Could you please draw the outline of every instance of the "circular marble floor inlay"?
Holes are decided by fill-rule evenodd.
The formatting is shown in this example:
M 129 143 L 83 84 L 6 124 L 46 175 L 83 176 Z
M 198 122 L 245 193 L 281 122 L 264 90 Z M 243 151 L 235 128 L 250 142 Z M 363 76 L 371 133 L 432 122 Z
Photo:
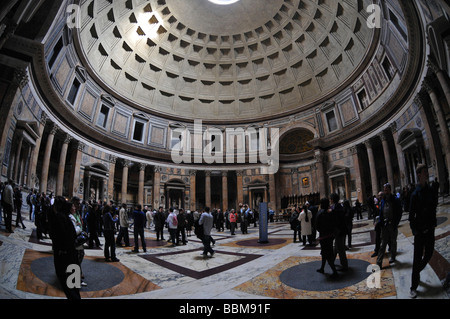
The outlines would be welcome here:
M 327 263 L 325 267 L 325 273 L 323 274 L 316 271 L 321 265 L 321 261 L 316 261 L 297 265 L 288 269 L 281 273 L 280 278 L 281 282 L 295 289 L 310 291 L 328 291 L 345 288 L 356 284 L 366 279 L 371 275 L 366 271 L 370 263 L 364 260 L 348 259 L 349 263 L 349 269 L 345 272 L 339 272 L 338 278 L 334 279 L 330 278 L 332 271 Z
M 124 278 L 124 275 L 122 271 L 111 264 L 98 260 L 84 259 L 82 263 L 82 269 L 85 279 L 84 279 L 88 286 L 82 287 L 82 291 L 99 291 L 114 287 L 122 282 Z M 46 283 L 56 287 L 61 288 L 55 272 L 53 257 L 45 257 L 36 260 L 31 263 L 31 271 L 40 279 Z
M 273 246 L 283 244 L 287 242 L 287 240 L 285 239 L 268 239 L 270 240 L 266 243 L 259 243 L 258 239 L 248 239 L 250 240 L 245 240 L 237 242 L 236 244 L 240 246 Z

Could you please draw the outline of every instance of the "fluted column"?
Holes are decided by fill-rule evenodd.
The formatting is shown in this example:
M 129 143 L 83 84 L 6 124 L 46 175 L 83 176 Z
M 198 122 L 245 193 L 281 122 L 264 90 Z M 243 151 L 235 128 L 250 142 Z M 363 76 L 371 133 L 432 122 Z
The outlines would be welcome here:
M 193 170 L 191 170 L 190 173 L 190 207 L 191 211 L 195 211 L 196 209 L 196 177 L 197 171 Z
M 273 174 L 269 174 L 269 193 L 270 201 L 268 198 L 269 203 L 268 206 L 275 211 L 278 211 L 277 202 L 276 192 L 275 179 L 275 175 Z
M 56 190 L 55 195 L 58 196 L 62 196 L 63 194 L 63 185 L 65 170 L 65 165 L 67 156 L 68 146 L 71 140 L 71 137 L 67 134 L 64 140 L 62 148 L 61 147 L 60 158 L 58 168 L 58 173 L 57 177 Z
M 18 183 L 20 183 L 19 178 L 20 159 L 22 149 L 23 139 L 23 133 L 17 138 L 19 139 L 16 152 L 14 163 L 13 179 Z
M 403 152 L 400 144 L 398 144 L 399 137 L 398 134 L 397 126 L 396 122 L 394 122 L 390 125 L 390 129 L 392 133 L 394 141 L 394 144 L 396 151 L 398 161 L 400 176 L 400 186 L 402 187 L 406 185 L 407 184 L 407 180 L 405 162 Z
M 124 160 L 123 170 L 122 175 L 122 180 L 121 195 L 121 199 L 122 203 L 126 203 L 127 194 L 128 186 L 128 174 L 129 166 L 131 162 L 128 160 Z
M 319 187 L 319 192 L 321 197 L 326 197 L 328 196 L 327 192 L 326 183 L 325 169 L 324 168 L 325 157 L 322 151 L 318 149 L 315 153 L 315 157 L 317 170 L 318 183 Z
M 428 93 L 431 99 L 434 110 L 439 124 L 440 130 L 440 135 L 442 142 L 443 151 L 445 155 L 447 168 L 447 169 L 450 174 L 450 134 L 445 115 L 441 104 L 438 98 L 435 88 L 433 84 L 430 80 L 424 80 L 424 86 Z
M 146 164 L 142 163 L 140 163 L 139 166 L 139 173 L 138 192 L 138 204 L 142 205 L 143 208 L 144 202 L 144 188 L 145 176 L 145 172 Z
M 73 170 L 73 174 L 71 178 L 72 181 L 71 186 L 72 192 L 69 192 L 69 196 L 70 195 L 74 196 L 80 194 L 80 188 L 79 190 L 80 180 L 80 173 L 82 160 L 82 156 L 85 149 L 85 144 L 79 141 L 76 145 L 76 152 L 74 157 Z M 88 198 L 85 199 L 88 200 Z
M 161 169 L 159 166 L 155 166 L 154 169 L 154 173 L 153 192 L 153 206 L 156 210 L 157 209 L 161 206 L 165 206 L 160 201 L 160 185 L 161 173 Z
M 109 158 L 110 165 L 109 166 L 109 172 L 108 189 L 108 193 L 107 195 L 109 200 L 113 200 L 114 196 L 114 185 L 115 173 L 117 157 L 112 155 L 110 155 Z
M 38 159 L 43 134 L 44 130 L 47 119 L 46 113 L 42 112 L 40 121 L 39 126 L 39 137 L 36 141 L 36 143 L 33 149 L 29 166 L 28 177 L 28 185 L 33 188 L 35 187 L 36 170 Z
M 228 173 L 227 171 L 223 171 L 222 174 L 222 210 L 225 211 L 228 209 Z
M 47 191 L 48 177 L 50 161 L 51 154 L 54 140 L 54 138 L 58 130 L 57 126 L 53 124 L 53 126 L 49 134 L 45 151 L 41 174 L 41 181 L 40 190 L 42 193 L 46 193 Z
M 243 171 L 238 171 L 236 172 L 237 176 L 237 197 L 238 203 L 243 203 L 244 198 L 243 191 Z
M 447 78 L 443 71 L 437 64 L 430 61 L 429 62 L 428 66 L 429 65 L 435 74 L 443 91 L 448 105 L 450 106 L 450 86 L 448 82 Z
M 211 171 L 205 171 L 205 206 L 212 208 L 211 207 Z
M 372 191 L 372 195 L 376 195 L 379 191 L 378 186 L 378 181 L 376 171 L 375 160 L 372 147 L 372 141 L 368 140 L 364 142 L 364 143 L 367 149 L 371 177 Z
M 360 203 L 363 203 L 366 197 L 365 192 L 365 187 L 364 180 L 362 176 L 362 170 L 358 152 L 359 152 L 359 147 L 360 146 L 356 145 L 349 149 L 349 152 L 352 156 L 354 169 L 355 169 L 355 180 L 357 191 L 357 197 Z
M 394 178 L 392 162 L 386 133 L 382 131 L 379 135 L 379 136 L 382 142 L 383 149 L 385 160 L 387 173 L 388 181 L 392 186 L 392 190 L 394 191 L 395 189 L 394 182 Z

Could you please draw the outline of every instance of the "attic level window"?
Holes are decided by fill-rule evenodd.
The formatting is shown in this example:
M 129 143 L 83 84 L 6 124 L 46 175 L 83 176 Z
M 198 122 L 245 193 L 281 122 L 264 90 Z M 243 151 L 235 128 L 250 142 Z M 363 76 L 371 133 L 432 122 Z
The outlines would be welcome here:
M 144 123 L 136 121 L 135 122 L 133 136 L 133 140 L 135 141 L 142 142 L 143 138 L 144 128 Z
M 50 53 L 48 59 L 48 65 L 51 70 L 57 58 L 63 47 L 63 41 L 61 37 Z
M 103 105 L 102 105 L 97 121 L 97 125 L 102 126 L 100 127 L 106 128 L 107 123 L 109 114 L 109 109 L 107 106 Z
M 74 105 L 76 99 L 81 85 L 80 81 L 76 78 L 75 78 L 72 85 L 68 95 L 67 99 L 70 104 Z

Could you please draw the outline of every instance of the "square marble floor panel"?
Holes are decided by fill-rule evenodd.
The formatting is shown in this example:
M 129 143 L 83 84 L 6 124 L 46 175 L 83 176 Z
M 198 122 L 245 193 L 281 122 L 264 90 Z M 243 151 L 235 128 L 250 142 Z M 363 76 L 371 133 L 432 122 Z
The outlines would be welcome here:
M 197 249 L 185 251 L 150 255 L 148 254 L 139 256 L 151 262 L 183 275 L 198 279 L 208 277 L 226 270 L 231 269 L 249 262 L 261 257 L 262 255 L 237 253 L 233 252 L 221 251 L 216 250 L 213 257 L 204 257 L 202 254 L 202 249 Z

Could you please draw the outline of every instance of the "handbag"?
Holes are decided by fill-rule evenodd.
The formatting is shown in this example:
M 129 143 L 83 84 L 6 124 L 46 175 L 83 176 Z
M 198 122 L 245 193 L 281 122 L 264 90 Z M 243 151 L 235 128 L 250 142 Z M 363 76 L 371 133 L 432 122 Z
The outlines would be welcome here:
M 80 246 L 87 242 L 89 238 L 88 234 L 84 231 L 82 231 L 77 237 L 75 241 L 75 246 Z

